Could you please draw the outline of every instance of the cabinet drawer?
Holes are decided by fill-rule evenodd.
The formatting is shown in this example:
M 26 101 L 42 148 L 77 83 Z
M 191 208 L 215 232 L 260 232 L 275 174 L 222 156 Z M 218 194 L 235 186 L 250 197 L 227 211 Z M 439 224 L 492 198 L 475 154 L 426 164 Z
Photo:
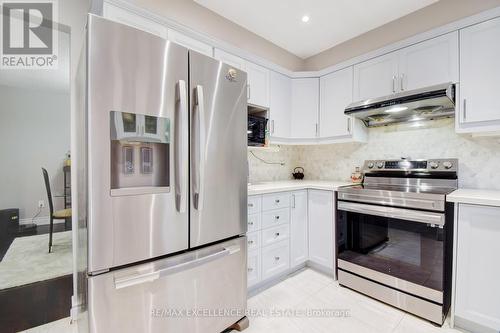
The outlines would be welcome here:
M 283 208 L 289 207 L 290 205 L 290 193 L 273 193 L 271 194 L 263 195 L 262 198 L 262 210 L 265 211 Z
M 263 228 L 276 226 L 282 224 L 289 223 L 289 211 L 288 207 L 283 209 L 275 210 L 262 213 L 262 226 Z
M 259 249 L 255 250 L 253 250 L 248 252 L 247 271 L 247 288 L 248 288 L 254 285 L 259 282 L 260 282 L 261 278 L 261 258 Z
M 257 231 L 255 232 L 247 233 L 247 239 L 248 251 L 249 251 L 260 248 L 261 244 L 261 235 L 259 231 Z
M 289 225 L 287 224 L 284 224 L 269 228 L 261 231 L 262 235 L 262 246 L 270 245 L 281 241 L 289 238 Z
M 272 277 L 278 274 L 286 271 L 289 267 L 289 246 L 288 239 L 280 242 L 263 248 L 262 251 L 262 279 L 267 279 Z
M 261 209 L 261 200 L 262 200 L 261 196 L 249 196 L 248 199 L 247 208 L 248 206 L 248 214 L 251 214 L 260 213 Z
M 253 232 L 251 231 L 256 231 L 261 229 L 261 214 L 259 213 L 255 214 L 252 214 L 248 215 L 248 221 L 247 219 L 248 229 L 248 233 Z

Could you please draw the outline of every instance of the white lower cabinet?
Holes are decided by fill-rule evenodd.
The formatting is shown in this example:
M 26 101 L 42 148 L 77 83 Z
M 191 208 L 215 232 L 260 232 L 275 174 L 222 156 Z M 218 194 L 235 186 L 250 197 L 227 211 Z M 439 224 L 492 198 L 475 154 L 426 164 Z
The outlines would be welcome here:
M 289 224 L 289 208 L 283 208 L 285 209 L 280 209 L 269 211 L 264 211 L 262 214 L 262 226 L 263 228 L 276 226 L 285 223 Z
M 290 267 L 290 199 L 291 197 L 289 192 L 280 192 L 265 195 L 249 196 L 248 201 L 248 231 L 247 235 L 248 241 L 248 289 L 259 283 L 277 276 L 288 271 Z
M 290 263 L 292 267 L 298 266 L 306 262 L 308 258 L 308 212 L 307 208 L 308 204 L 308 199 L 307 190 L 306 190 L 292 192 L 290 214 Z
M 290 266 L 289 259 L 289 244 L 288 240 L 285 240 L 269 246 L 267 246 L 262 248 L 262 279 L 267 279 L 277 275 L 284 272 L 288 270 Z
M 248 196 L 248 288 L 257 287 L 281 275 L 304 266 L 308 261 L 327 271 L 333 271 L 334 265 L 334 192 L 322 190 L 299 190 L 290 192 L 282 192 L 260 195 Z
M 261 231 L 262 242 L 262 246 L 265 246 L 269 245 L 285 240 L 289 239 L 289 224 L 282 224 L 284 225 L 279 225 L 275 227 L 268 228 L 264 230 Z
M 260 230 L 261 226 L 261 213 L 256 213 L 254 214 L 249 214 L 248 217 L 247 222 L 248 228 L 247 228 L 249 233 L 255 231 Z
M 261 262 L 260 249 L 258 249 L 254 250 L 248 251 L 247 272 L 247 287 L 249 288 L 261 281 Z
M 247 235 L 247 247 L 248 251 L 256 250 L 260 248 L 261 246 L 261 235 L 259 231 L 255 231 L 257 232 L 249 232 Z
M 334 225 L 335 221 L 334 216 L 334 196 L 332 191 L 316 190 L 309 190 L 308 195 L 308 214 L 309 260 L 314 263 L 333 271 L 334 267 Z
M 500 208 L 494 207 L 459 204 L 457 223 L 455 306 L 455 325 L 473 332 L 500 332 L 500 286 L 499 282 L 500 270 L 500 261 L 498 257 L 500 250 Z

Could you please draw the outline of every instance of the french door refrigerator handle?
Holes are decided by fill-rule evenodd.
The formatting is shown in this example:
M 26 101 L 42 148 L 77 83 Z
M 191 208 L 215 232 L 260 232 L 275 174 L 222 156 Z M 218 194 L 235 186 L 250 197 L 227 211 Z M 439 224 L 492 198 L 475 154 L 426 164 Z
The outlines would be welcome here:
M 431 212 L 426 212 L 406 209 L 371 205 L 347 202 L 339 201 L 336 208 L 340 211 L 345 211 L 357 213 L 398 219 L 437 225 L 442 226 L 445 224 L 444 214 Z
M 199 139 L 198 146 L 199 144 L 198 155 L 194 158 L 199 160 L 195 168 L 195 172 L 197 172 L 197 178 L 194 185 L 194 193 L 195 197 L 194 202 L 194 207 L 200 212 L 203 208 L 204 177 L 205 167 L 206 138 L 205 121 L 204 98 L 203 90 L 203 86 L 197 85 L 195 89 L 195 113 L 197 114 L 199 127 L 198 126 L 199 134 L 198 132 Z
M 118 278 L 115 278 L 115 289 L 121 289 L 145 283 L 151 282 L 170 275 L 197 267 L 233 254 L 237 253 L 241 250 L 238 245 L 234 245 L 225 248 L 215 253 L 203 257 L 188 261 L 183 262 L 176 265 L 155 271 L 142 274 L 134 274 L 130 276 Z
M 186 195 L 188 191 L 187 184 L 186 168 L 183 165 L 183 161 L 187 160 L 188 144 L 186 136 L 188 123 L 187 89 L 186 81 L 180 79 L 177 84 L 176 90 L 176 107 L 178 122 L 176 121 L 177 128 L 175 128 L 176 138 L 176 151 L 175 155 L 176 161 L 175 183 L 176 187 L 176 202 L 177 210 L 181 213 L 186 213 Z

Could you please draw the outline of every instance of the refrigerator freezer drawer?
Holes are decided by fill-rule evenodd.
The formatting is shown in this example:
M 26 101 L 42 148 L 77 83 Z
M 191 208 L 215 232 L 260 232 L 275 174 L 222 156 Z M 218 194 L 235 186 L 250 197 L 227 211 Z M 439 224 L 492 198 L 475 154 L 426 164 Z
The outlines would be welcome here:
M 247 271 L 246 265 L 247 257 L 246 237 L 239 238 L 180 255 L 115 271 L 89 278 L 89 312 L 93 318 L 90 323 L 90 333 L 111 332 L 132 333 L 141 332 L 163 332 L 219 333 L 246 315 Z

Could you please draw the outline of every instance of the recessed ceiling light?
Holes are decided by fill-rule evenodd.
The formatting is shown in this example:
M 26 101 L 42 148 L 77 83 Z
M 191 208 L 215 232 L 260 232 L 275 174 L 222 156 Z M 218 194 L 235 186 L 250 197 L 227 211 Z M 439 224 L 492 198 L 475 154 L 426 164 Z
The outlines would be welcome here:
M 306 15 L 305 14 L 302 18 L 302 22 L 307 23 L 310 19 L 310 17 Z

